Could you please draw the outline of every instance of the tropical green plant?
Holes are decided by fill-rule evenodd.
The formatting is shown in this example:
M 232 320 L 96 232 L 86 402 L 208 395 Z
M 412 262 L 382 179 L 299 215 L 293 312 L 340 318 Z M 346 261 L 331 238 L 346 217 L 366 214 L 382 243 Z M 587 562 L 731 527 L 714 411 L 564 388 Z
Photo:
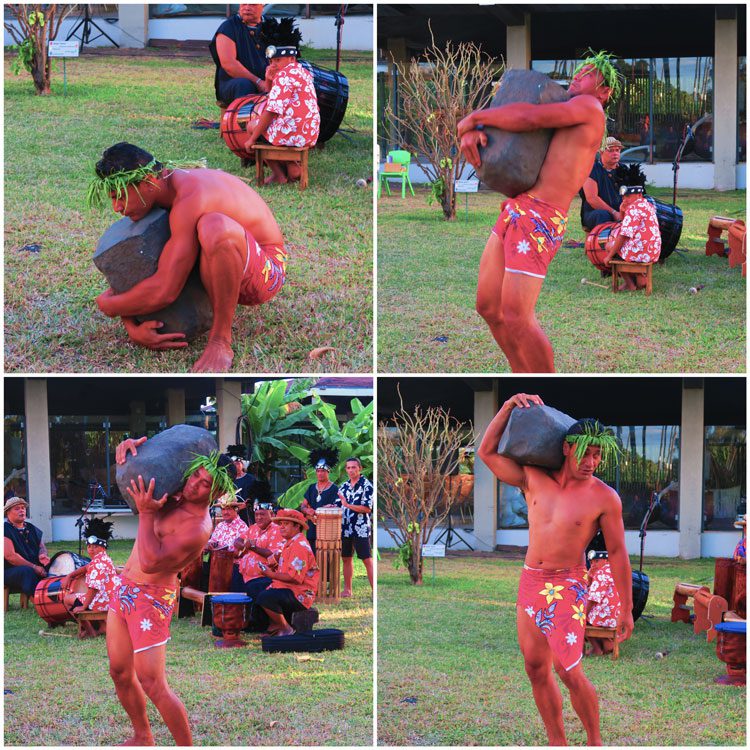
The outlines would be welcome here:
M 337 419 L 335 406 L 322 400 L 317 396 L 313 396 L 313 405 L 317 408 L 310 413 L 309 420 L 316 429 L 313 437 L 317 447 L 326 447 L 338 450 L 339 462 L 330 472 L 330 480 L 336 484 L 340 484 L 347 479 L 345 468 L 345 461 L 350 458 L 358 458 L 362 464 L 362 474 L 369 478 L 373 477 L 373 401 L 366 406 L 357 398 L 352 399 L 350 404 L 353 417 L 342 424 Z M 314 469 L 309 467 L 303 480 L 289 488 L 279 499 L 279 505 L 286 508 L 296 508 L 301 504 L 305 490 L 316 479 Z M 308 461 L 310 450 L 294 454 L 304 462 Z
M 267 480 L 274 465 L 283 457 L 292 456 L 301 461 L 306 461 L 309 452 L 299 444 L 305 438 L 313 437 L 314 433 L 310 428 L 302 426 L 302 422 L 310 419 L 319 406 L 316 402 L 306 405 L 301 405 L 300 400 L 308 397 L 311 380 L 303 379 L 289 382 L 285 380 L 271 380 L 261 383 L 253 394 L 242 394 L 242 416 L 240 420 L 240 440 L 246 444 L 249 438 L 251 449 L 250 461 L 256 473 Z

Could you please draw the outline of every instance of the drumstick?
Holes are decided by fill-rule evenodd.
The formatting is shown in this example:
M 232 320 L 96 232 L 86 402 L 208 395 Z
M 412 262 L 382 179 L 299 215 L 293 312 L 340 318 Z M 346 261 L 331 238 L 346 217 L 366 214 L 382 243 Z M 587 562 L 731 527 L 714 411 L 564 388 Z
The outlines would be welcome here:
M 39 630 L 39 635 L 42 636 L 59 637 L 74 638 L 73 634 L 68 634 L 51 632 L 43 630 Z
M 585 278 L 581 278 L 581 284 L 584 285 L 590 285 L 605 289 L 607 289 L 610 287 L 590 281 Z

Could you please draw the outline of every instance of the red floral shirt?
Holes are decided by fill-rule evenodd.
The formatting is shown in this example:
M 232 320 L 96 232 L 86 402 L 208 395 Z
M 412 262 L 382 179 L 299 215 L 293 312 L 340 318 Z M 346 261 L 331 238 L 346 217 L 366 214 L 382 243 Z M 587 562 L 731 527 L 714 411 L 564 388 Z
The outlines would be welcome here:
M 661 247 L 661 239 L 655 207 L 644 198 L 636 198 L 633 203 L 623 210 L 623 218 L 616 230 L 620 235 L 625 237 L 625 241 L 618 255 L 625 261 L 646 263 L 657 261 L 660 255 Z
M 276 523 L 271 522 L 264 531 L 257 523 L 251 526 L 242 534 L 243 538 L 248 540 L 261 549 L 269 549 L 277 556 L 284 546 L 285 542 L 279 527 Z M 267 570 L 266 559 L 253 551 L 249 551 L 240 558 L 239 569 L 245 582 L 264 576 Z
M 121 586 L 121 580 L 111 559 L 103 550 L 93 558 L 86 568 L 85 582 L 87 587 L 98 590 L 89 606 L 89 610 L 103 611 L 108 609 L 111 593 Z
M 587 614 L 587 620 L 590 625 L 606 627 L 616 627 L 621 610 L 621 601 L 615 585 L 610 565 L 606 559 L 593 560 L 589 573 L 589 588 L 588 592 L 589 606 Z
M 311 73 L 296 62 L 286 66 L 276 74 L 272 87 L 265 102 L 265 108 L 277 115 L 263 135 L 273 145 L 300 147 L 316 145 L 320 128 L 320 116 L 318 103 Z
M 303 533 L 299 533 L 287 541 L 278 557 L 278 572 L 294 577 L 293 583 L 274 580 L 270 588 L 287 588 L 291 590 L 297 599 L 305 608 L 309 608 L 314 601 L 318 587 L 319 571 L 314 553 Z
M 225 547 L 229 548 L 233 547 L 235 540 L 247 531 L 247 525 L 239 516 L 231 522 L 220 521 L 214 529 L 208 543 L 213 543 L 219 548 Z

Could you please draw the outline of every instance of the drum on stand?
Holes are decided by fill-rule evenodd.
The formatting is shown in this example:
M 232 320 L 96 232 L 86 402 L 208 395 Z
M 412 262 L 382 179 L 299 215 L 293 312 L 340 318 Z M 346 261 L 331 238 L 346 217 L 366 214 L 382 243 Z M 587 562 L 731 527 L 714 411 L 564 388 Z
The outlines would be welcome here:
M 240 632 L 249 625 L 248 606 L 251 602 L 250 597 L 244 594 L 236 593 L 220 594 L 213 596 L 211 602 L 213 623 L 215 627 L 221 629 L 223 637 L 215 642 L 215 646 L 219 648 L 241 647 L 249 645 L 240 636 Z
M 316 92 L 321 121 L 318 143 L 325 142 L 334 136 L 341 124 L 347 108 L 349 92 L 348 78 L 337 71 L 319 67 L 305 60 L 299 60 L 300 64 L 312 74 L 314 86 Z
M 617 222 L 608 222 L 597 225 L 587 236 L 585 242 L 585 251 L 589 259 L 594 266 L 605 274 L 610 276 L 611 272 L 609 266 L 605 265 L 603 261 L 607 254 L 605 246 L 611 234 L 612 229 L 617 226 Z
M 61 584 L 65 576 L 59 575 L 46 578 L 38 583 L 34 593 L 33 602 L 38 615 L 46 622 L 53 627 L 75 619 L 67 607 L 64 600 L 66 594 L 73 592 L 83 594 L 86 590 L 85 577 L 78 577 L 70 587 L 65 587 Z
M 227 549 L 220 549 L 211 551 L 210 558 L 209 581 L 208 592 L 229 592 L 231 583 L 234 563 L 236 558 L 233 550 Z
M 244 148 L 244 144 L 248 137 L 247 126 L 256 105 L 267 96 L 264 94 L 251 94 L 234 100 L 227 108 L 222 117 L 220 125 L 220 133 L 226 144 L 234 154 L 245 159 L 249 154 Z
M 338 600 L 340 596 L 341 534 L 341 526 L 343 511 L 338 508 L 321 508 L 316 511 L 316 562 L 320 572 L 317 596 L 319 599 Z
M 671 204 L 663 202 L 648 195 L 644 195 L 645 199 L 655 207 L 661 238 L 661 247 L 660 260 L 667 258 L 675 249 L 680 239 L 683 223 L 683 214 L 680 208 Z
M 48 567 L 49 576 L 64 576 L 89 563 L 90 559 L 68 551 L 62 551 L 55 554 L 52 558 Z

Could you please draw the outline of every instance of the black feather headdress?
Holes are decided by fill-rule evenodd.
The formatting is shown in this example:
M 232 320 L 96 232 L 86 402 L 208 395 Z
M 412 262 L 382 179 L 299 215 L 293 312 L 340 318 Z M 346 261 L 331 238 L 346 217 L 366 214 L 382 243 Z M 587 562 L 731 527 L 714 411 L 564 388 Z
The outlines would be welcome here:
M 614 180 L 618 188 L 625 186 L 628 187 L 638 186 L 643 188 L 646 184 L 646 176 L 639 163 L 630 163 L 628 164 L 619 164 L 615 171 Z
M 96 537 L 98 545 L 107 548 L 107 543 L 111 538 L 113 533 L 112 531 L 113 523 L 94 517 L 87 520 L 84 527 L 84 534 L 86 538 L 91 537 Z
M 298 56 L 300 43 L 302 39 L 301 32 L 295 26 L 295 20 L 292 16 L 279 19 L 272 18 L 264 19 L 260 26 L 261 41 L 266 45 L 266 57 L 271 58 L 278 56 Z
M 309 460 L 310 465 L 314 468 L 323 468 L 329 471 L 334 468 L 338 461 L 338 450 L 327 448 L 322 448 L 320 449 L 315 449 L 310 451 Z

